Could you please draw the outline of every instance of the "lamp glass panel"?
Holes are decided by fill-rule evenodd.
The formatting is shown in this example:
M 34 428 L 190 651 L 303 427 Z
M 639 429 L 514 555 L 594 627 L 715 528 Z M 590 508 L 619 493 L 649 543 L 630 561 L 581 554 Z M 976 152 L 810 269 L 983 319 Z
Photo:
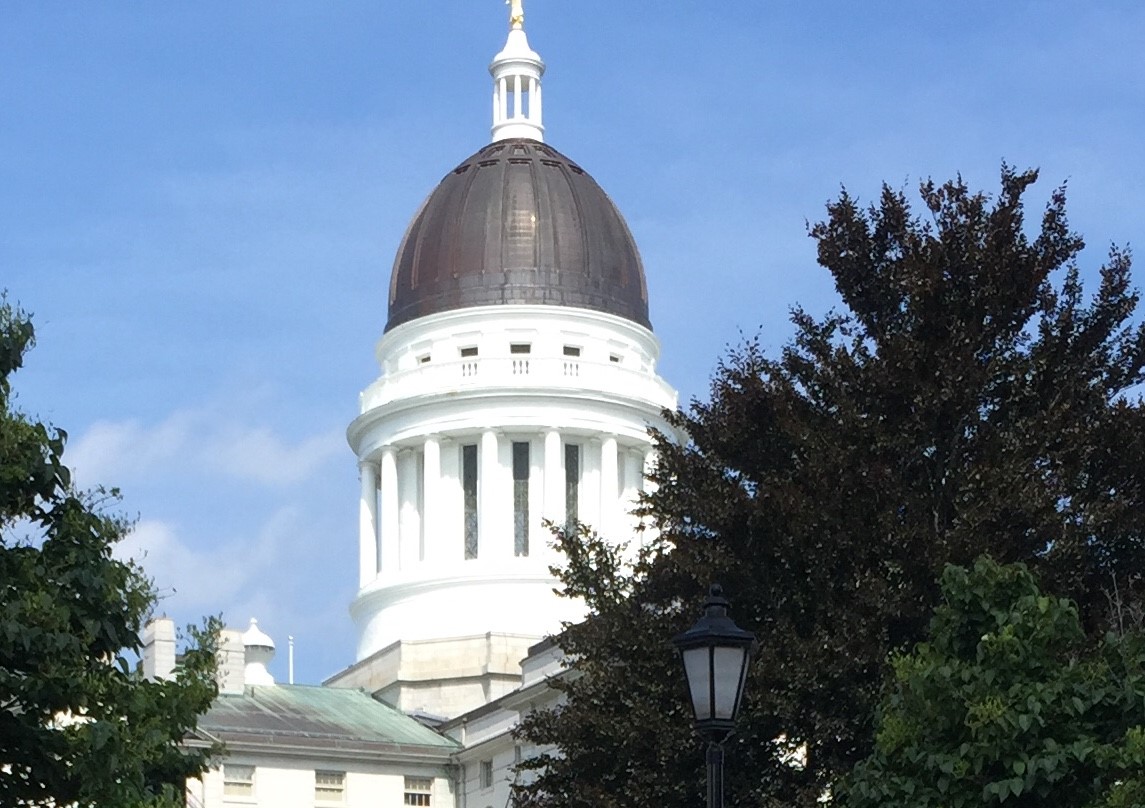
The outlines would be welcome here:
M 685 650 L 681 653 L 696 719 L 701 720 L 711 717 L 711 683 L 709 659 L 709 647 L 698 647 Z
M 742 673 L 748 649 L 741 647 L 715 647 L 713 651 L 715 696 L 714 717 L 721 719 L 732 719 L 736 708 L 737 698 L 742 680 Z

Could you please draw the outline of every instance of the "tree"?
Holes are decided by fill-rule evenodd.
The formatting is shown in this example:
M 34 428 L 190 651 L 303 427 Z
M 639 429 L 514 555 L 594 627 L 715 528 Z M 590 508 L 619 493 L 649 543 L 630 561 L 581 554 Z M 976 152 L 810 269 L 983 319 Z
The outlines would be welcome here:
M 1043 595 L 1025 565 L 1002 566 L 984 556 L 971 570 L 950 565 L 941 578 L 943 600 L 931 623 L 928 640 L 893 660 L 893 686 L 878 710 L 875 750 L 846 780 L 842 803 L 850 808 L 966 808 L 1004 803 L 1019 808 L 1094 808 L 1145 804 L 1145 635 L 1109 632 L 1093 646 L 1088 645 L 1073 601 Z
M 154 588 L 136 565 L 116 559 L 111 552 L 129 526 L 103 507 L 116 496 L 115 491 L 77 492 L 63 458 L 66 435 L 20 413 L 14 408 L 11 379 L 34 340 L 30 318 L 0 299 L 0 734 L 0 805 L 138 806 L 180 803 L 186 778 L 203 772 L 209 753 L 184 750 L 179 744 L 217 694 L 213 638 L 218 626 L 210 622 L 193 636 L 174 681 L 146 681 L 128 660 L 140 651 L 140 632 L 156 601 Z
M 522 722 L 521 739 L 554 752 L 531 765 L 517 799 L 536 806 L 650 804 L 681 808 L 702 799 L 702 752 L 686 726 L 683 683 L 668 638 L 693 622 L 709 582 L 718 580 L 731 600 L 735 621 L 760 637 L 738 730 L 728 746 L 728 793 L 737 806 L 816 805 L 823 792 L 872 751 L 874 711 L 891 653 L 919 642 L 939 597 L 937 581 L 947 563 L 966 565 L 987 551 L 1003 563 L 1025 561 L 1055 590 L 1077 602 L 1086 631 L 1099 634 L 1109 613 L 1105 591 L 1115 588 L 1126 605 L 1142 601 L 1145 416 L 1135 390 L 1145 365 L 1145 329 L 1132 323 L 1137 301 L 1127 252 L 1113 248 L 1091 300 L 1084 294 L 1076 261 L 1084 242 L 1068 228 L 1063 190 L 1054 191 L 1037 227 L 1026 223 L 1022 200 L 1037 174 L 1003 167 L 998 198 L 971 192 L 962 180 L 920 186 L 923 214 L 914 213 L 903 193 L 884 187 L 878 203 L 864 209 L 846 191 L 827 207 L 827 219 L 811 228 L 820 263 L 833 275 L 844 309 L 816 318 L 796 307 L 794 339 L 772 358 L 755 338 L 732 350 L 716 370 L 709 397 L 670 417 L 691 439 L 684 446 L 657 435 L 659 462 L 642 513 L 659 532 L 630 571 L 611 567 L 606 544 L 559 536 L 570 563 L 561 572 L 567 593 L 587 599 L 591 617 L 557 637 L 584 676 L 563 682 L 565 706 Z

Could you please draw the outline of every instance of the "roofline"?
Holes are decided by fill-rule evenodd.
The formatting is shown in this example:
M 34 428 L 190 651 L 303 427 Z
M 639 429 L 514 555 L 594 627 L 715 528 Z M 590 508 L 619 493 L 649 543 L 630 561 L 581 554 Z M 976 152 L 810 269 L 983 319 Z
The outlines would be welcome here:
M 487 631 L 473 634 L 465 634 L 443 638 L 432 638 L 416 640 L 406 640 L 398 639 L 379 649 L 326 678 L 318 687 L 332 687 L 342 689 L 358 690 L 392 709 L 398 709 L 374 695 L 377 691 L 371 692 L 362 687 L 357 686 L 351 687 L 329 684 L 355 671 L 368 666 L 383 655 L 404 644 L 409 645 L 424 644 L 435 644 L 446 640 L 453 641 L 476 639 L 488 639 L 492 637 L 520 637 L 525 638 L 536 635 L 518 634 L 509 632 Z
M 567 669 L 557 672 L 525 687 L 511 691 L 488 703 L 442 723 L 437 730 L 443 733 L 458 728 L 471 721 L 502 710 L 521 712 L 516 708 L 548 690 L 552 690 L 554 681 L 567 681 L 579 677 L 579 672 Z
M 312 738 L 293 738 L 245 732 L 216 732 L 211 734 L 224 743 L 226 753 L 276 754 L 290 757 L 313 758 L 317 756 L 378 762 L 448 764 L 462 746 L 453 739 L 441 734 L 443 743 L 439 745 L 396 744 L 348 739 L 331 739 L 324 741 Z M 208 748 L 213 744 L 202 738 L 190 737 L 183 742 L 187 747 L 198 749 Z

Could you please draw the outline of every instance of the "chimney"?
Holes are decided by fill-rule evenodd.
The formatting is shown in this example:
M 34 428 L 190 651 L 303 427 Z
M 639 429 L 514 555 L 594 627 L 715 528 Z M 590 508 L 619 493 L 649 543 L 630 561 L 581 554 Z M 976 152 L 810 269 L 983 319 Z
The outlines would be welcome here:
M 142 634 L 142 668 L 144 676 L 150 680 L 169 680 L 173 678 L 176 664 L 176 632 L 173 619 L 161 617 L 153 620 L 146 625 Z
M 219 690 L 221 694 L 242 694 L 244 690 L 245 678 L 244 679 L 245 656 L 242 638 L 242 633 L 234 629 L 225 629 L 220 632 L 218 656 L 218 674 Z

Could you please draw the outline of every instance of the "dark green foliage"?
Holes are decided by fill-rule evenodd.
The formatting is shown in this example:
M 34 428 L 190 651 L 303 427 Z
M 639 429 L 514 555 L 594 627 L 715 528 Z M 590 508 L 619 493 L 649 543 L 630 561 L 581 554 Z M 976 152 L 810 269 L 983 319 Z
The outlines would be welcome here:
M 128 528 L 123 520 L 104 511 L 103 502 L 115 498 L 114 492 L 76 493 L 62 458 L 66 435 L 28 418 L 13 407 L 10 382 L 34 336 L 29 318 L 0 299 L 0 763 L 0 805 L 143 806 L 180 802 L 185 778 L 201 772 L 206 760 L 204 753 L 184 751 L 179 744 L 216 695 L 214 641 L 219 626 L 213 622 L 192 634 L 192 643 L 183 654 L 178 681 L 147 682 L 128 664 L 128 656 L 140 651 L 139 633 L 155 602 L 155 592 L 139 567 L 113 558 L 112 549 Z
M 642 613 L 642 604 L 632 596 L 620 549 L 582 527 L 556 532 L 558 544 L 570 560 L 562 574 L 566 595 L 583 598 L 597 618 L 566 627 L 559 640 L 566 655 L 577 660 L 574 676 L 554 684 L 568 692 L 573 707 L 555 712 L 535 711 L 525 719 L 526 738 L 547 746 L 559 738 L 559 753 L 524 760 L 526 769 L 545 771 L 546 794 L 517 788 L 515 797 L 520 805 L 587 807 L 619 805 L 623 794 L 641 793 L 640 805 L 674 805 L 687 800 L 694 789 L 663 773 L 695 770 L 690 713 L 676 671 L 676 652 L 668 642 L 678 623 L 671 614 Z
M 878 711 L 875 752 L 847 779 L 841 802 L 851 808 L 967 808 L 1005 803 L 1016 808 L 1075 808 L 1145 805 L 1145 636 L 1110 632 L 1093 647 L 1088 646 L 1074 603 L 1042 594 L 1024 565 L 1001 566 L 984 557 L 971 569 L 949 566 L 942 579 L 943 602 L 932 619 L 928 641 L 893 660 L 894 685 Z
M 1049 589 L 1077 601 L 1086 632 L 1101 635 L 1110 611 L 1106 593 L 1115 591 L 1130 611 L 1142 602 L 1145 418 L 1133 389 L 1143 378 L 1145 331 L 1131 321 L 1137 303 L 1127 253 L 1113 249 L 1092 299 L 1083 293 L 1075 260 L 1083 244 L 1067 227 L 1063 191 L 1054 192 L 1038 226 L 1026 224 L 1021 200 L 1036 175 L 1004 169 L 998 199 L 971 192 L 961 180 L 920 188 L 925 211 L 914 213 L 903 194 L 885 187 L 878 204 L 865 210 L 846 193 L 827 207 L 827 219 L 810 230 L 846 308 L 818 319 L 796 308 L 794 339 L 773 358 L 754 340 L 730 352 L 715 372 L 709 399 L 671 417 L 691 440 L 684 446 L 660 435 L 657 489 L 645 499 L 645 514 L 661 531 L 631 575 L 612 571 L 592 553 L 573 555 L 564 578 L 570 594 L 588 596 L 593 617 L 558 638 L 588 675 L 567 684 L 567 707 L 524 721 L 522 738 L 560 750 L 517 796 L 541 806 L 653 804 L 681 808 L 702 803 L 702 750 L 685 725 L 683 681 L 667 639 L 693 622 L 710 581 L 722 582 L 737 623 L 760 637 L 739 729 L 728 745 L 728 802 L 742 806 L 810 806 L 873 748 L 872 720 L 890 654 L 919 642 L 939 597 L 937 581 L 947 563 L 967 565 L 986 552 L 1003 562 L 1024 561 L 1037 570 Z M 805 748 L 805 762 L 793 761 L 790 751 Z

